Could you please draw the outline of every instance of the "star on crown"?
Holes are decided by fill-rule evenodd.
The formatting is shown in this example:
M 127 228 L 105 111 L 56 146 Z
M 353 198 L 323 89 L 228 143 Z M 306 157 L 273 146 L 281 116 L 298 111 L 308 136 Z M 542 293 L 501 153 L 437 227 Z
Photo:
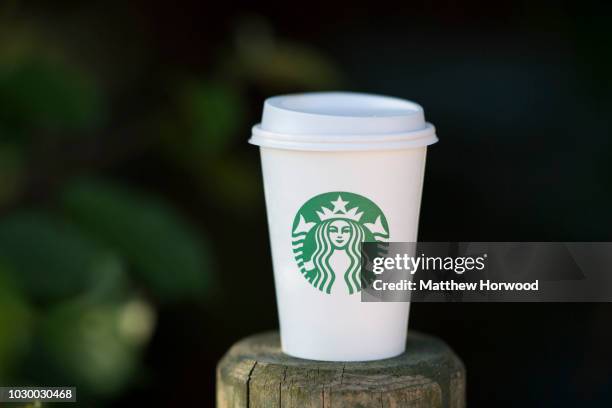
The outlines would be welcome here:
M 321 206 L 321 211 L 316 211 L 316 212 L 322 222 L 329 219 L 349 219 L 355 221 L 359 221 L 364 212 L 358 212 L 358 207 L 354 207 L 349 210 L 346 209 L 346 205 L 348 204 L 348 201 L 343 201 L 340 195 L 339 195 L 336 201 L 331 201 L 331 204 L 333 204 L 333 211 L 326 207 Z

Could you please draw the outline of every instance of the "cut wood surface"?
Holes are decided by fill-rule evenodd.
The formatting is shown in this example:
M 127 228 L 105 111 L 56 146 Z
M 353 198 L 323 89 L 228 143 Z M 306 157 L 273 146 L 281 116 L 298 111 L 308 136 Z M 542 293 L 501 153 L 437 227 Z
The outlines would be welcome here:
M 461 361 L 444 342 L 434 337 L 411 331 L 408 337 L 406 353 L 394 358 L 369 362 L 325 362 L 300 359 L 287 356 L 281 352 L 278 332 L 269 332 L 248 337 L 235 344 L 222 359 L 217 368 L 217 408 L 260 407 L 403 407 L 465 407 L 465 370 Z

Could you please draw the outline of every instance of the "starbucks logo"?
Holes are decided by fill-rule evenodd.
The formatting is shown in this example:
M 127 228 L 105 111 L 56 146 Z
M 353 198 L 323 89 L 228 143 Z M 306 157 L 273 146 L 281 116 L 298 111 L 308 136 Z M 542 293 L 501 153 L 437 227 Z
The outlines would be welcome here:
M 357 194 L 346 192 L 329 192 L 312 197 L 301 207 L 295 217 L 292 229 L 292 246 L 295 259 L 301 273 L 311 285 L 328 295 L 340 285 L 351 294 L 361 291 L 360 276 L 361 243 L 365 241 L 372 242 L 386 242 L 389 237 L 389 230 L 386 218 L 379 207 L 369 199 Z

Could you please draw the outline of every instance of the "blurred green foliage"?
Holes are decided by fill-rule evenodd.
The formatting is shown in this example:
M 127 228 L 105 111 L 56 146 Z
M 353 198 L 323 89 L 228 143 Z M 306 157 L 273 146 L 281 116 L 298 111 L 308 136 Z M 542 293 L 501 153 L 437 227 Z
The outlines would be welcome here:
M 180 174 L 189 186 L 200 213 L 195 218 L 211 219 L 209 212 L 220 208 L 236 217 L 245 216 L 261 194 L 259 170 L 241 151 L 254 118 L 249 110 L 249 95 L 336 87 L 340 77 L 333 65 L 319 52 L 275 36 L 266 20 L 251 15 L 235 23 L 233 40 L 225 43 L 211 66 L 196 74 L 164 60 L 154 78 L 147 71 L 156 61 L 145 60 L 150 53 L 125 50 L 107 34 L 118 27 L 88 24 L 97 18 L 99 9 L 85 7 L 67 17 L 39 12 L 36 18 L 23 18 L 19 13 L 20 2 L 12 2 L 12 10 L 0 8 L 0 384 L 78 385 L 80 402 L 112 396 L 144 378 L 141 361 L 155 330 L 160 309 L 183 302 L 206 304 L 217 287 L 216 266 L 208 232 L 192 216 L 186 216 L 174 198 L 122 181 L 123 171 L 145 154 L 154 158 L 162 173 Z M 108 59 L 109 54 L 83 51 L 101 48 L 131 57 Z M 127 24 L 121 31 L 139 35 L 133 26 Z M 139 74 L 147 80 L 130 87 Z M 74 36 L 79 29 L 88 31 L 88 36 Z M 147 96 L 138 94 L 147 87 Z
M 50 214 L 31 212 L 19 212 L 0 221 L 0 258 L 12 266 L 16 282 L 25 293 L 33 300 L 46 303 L 63 299 L 70 296 L 75 296 L 94 289 L 116 287 L 123 271 L 121 261 L 116 254 L 98 245 L 76 229 Z
M 23 357 L 29 345 L 31 339 L 32 311 L 27 301 L 18 289 L 13 281 L 14 273 L 9 272 L 5 262 L 0 263 L 0 327 L 2 327 L 0 338 L 0 379 L 9 378 L 11 372 Z
M 228 72 L 236 77 L 245 79 L 275 93 L 296 89 L 307 90 L 320 90 L 334 88 L 341 84 L 341 75 L 333 63 L 317 50 L 300 43 L 277 37 L 266 20 L 260 17 L 251 15 L 244 18 L 235 26 L 234 37 L 236 52 L 229 55 L 223 66 L 223 71 Z
M 0 206 L 11 201 L 12 198 L 17 196 L 22 192 L 22 188 L 25 182 L 24 177 L 25 172 L 24 153 L 20 146 L 10 143 L 2 143 L 0 137 Z M 4 131 L 0 127 L 0 135 Z
M 135 192 L 121 187 L 98 181 L 87 180 L 70 184 L 60 196 L 61 205 L 68 216 L 100 242 L 122 254 L 138 276 L 160 299 L 178 300 L 187 296 L 197 297 L 203 294 L 212 277 L 203 272 L 210 271 L 210 255 L 200 236 L 176 215 L 173 209 L 156 198 Z
M 75 384 L 86 390 L 94 390 L 99 394 L 114 394 L 131 381 L 131 377 L 139 366 L 143 343 L 150 338 L 154 315 L 150 305 L 136 298 L 125 302 L 105 303 L 97 303 L 78 300 L 59 304 L 49 310 L 42 323 L 41 337 L 45 339 L 48 362 L 57 374 L 65 383 Z
M 227 149 L 231 145 L 232 137 L 237 134 L 243 125 L 245 113 L 244 101 L 237 89 L 230 84 L 221 82 L 188 81 L 183 86 L 179 103 L 180 110 L 192 139 L 191 147 L 199 153 L 207 155 L 214 155 Z
M 0 120 L 4 128 L 20 130 L 19 134 L 26 137 L 33 136 L 28 130 L 43 130 L 61 135 L 73 135 L 75 130 L 90 129 L 101 122 L 104 114 L 104 103 L 99 91 L 84 72 L 65 64 L 59 64 L 41 59 L 32 58 L 13 64 L 5 64 L 0 70 Z

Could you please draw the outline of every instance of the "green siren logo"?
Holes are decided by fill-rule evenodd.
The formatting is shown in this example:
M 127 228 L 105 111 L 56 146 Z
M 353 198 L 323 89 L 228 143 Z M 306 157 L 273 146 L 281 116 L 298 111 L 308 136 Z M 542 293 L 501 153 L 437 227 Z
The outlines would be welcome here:
M 389 230 L 386 218 L 379 207 L 369 199 L 357 194 L 346 192 L 329 192 L 312 197 L 301 207 L 295 217 L 292 229 L 292 245 L 294 256 L 300 271 L 311 285 L 323 292 L 329 294 L 338 282 L 342 282 L 350 295 L 361 290 L 360 275 L 361 243 L 365 241 L 372 242 L 386 242 L 389 237 Z

